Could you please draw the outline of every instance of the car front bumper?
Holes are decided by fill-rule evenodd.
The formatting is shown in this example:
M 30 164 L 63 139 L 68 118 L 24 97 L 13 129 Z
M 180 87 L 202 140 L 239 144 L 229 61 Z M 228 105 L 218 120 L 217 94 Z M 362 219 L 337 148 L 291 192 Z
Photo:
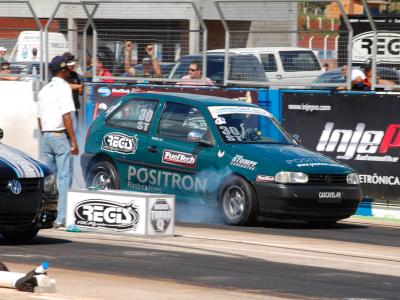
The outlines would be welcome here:
M 309 221 L 333 221 L 347 218 L 354 214 L 361 200 L 361 192 L 358 185 L 319 186 L 315 185 L 305 185 L 266 183 L 253 182 L 254 187 L 258 196 L 260 213 L 266 216 L 279 218 L 304 220 Z
M 0 231 L 24 231 L 32 229 L 41 229 L 52 228 L 57 216 L 57 212 L 58 192 L 48 193 L 37 191 L 35 192 L 29 192 L 21 194 L 17 197 L 5 194 L 1 195 L 2 201 L 0 216 Z

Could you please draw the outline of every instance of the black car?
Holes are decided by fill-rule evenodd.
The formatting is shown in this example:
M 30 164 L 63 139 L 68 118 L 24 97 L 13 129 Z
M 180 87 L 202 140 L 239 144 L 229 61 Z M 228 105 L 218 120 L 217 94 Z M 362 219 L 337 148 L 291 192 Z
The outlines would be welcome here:
M 264 72 L 263 67 L 257 58 L 253 55 L 229 54 L 229 73 L 228 78 L 229 80 L 248 81 L 256 81 L 264 83 L 269 82 Z M 222 85 L 224 78 L 224 64 L 225 58 L 224 54 L 210 54 L 207 54 L 207 72 L 205 75 L 218 85 Z M 203 54 L 199 54 L 195 55 L 190 55 L 182 56 L 171 71 L 169 77 L 171 79 L 179 79 L 188 74 L 189 65 L 193 62 L 202 62 Z
M 0 142 L 0 232 L 6 240 L 19 240 L 23 241 L 31 239 L 36 236 L 40 229 L 48 228 L 52 228 L 57 215 L 57 207 L 58 195 L 55 175 L 43 164 L 33 159 L 24 153 Z M 3 132 L 0 128 L 0 141 L 3 136 Z
M 345 77 L 342 75 L 341 70 L 340 68 L 336 68 L 338 69 L 331 70 L 324 73 L 314 80 L 313 83 L 345 83 L 346 81 Z M 393 69 L 385 67 L 377 67 L 377 69 L 380 79 L 393 81 L 396 85 L 400 85 L 400 71 Z M 335 89 L 335 87 L 329 87 L 315 86 L 311 88 L 320 89 Z M 364 70 L 361 67 L 360 70 Z

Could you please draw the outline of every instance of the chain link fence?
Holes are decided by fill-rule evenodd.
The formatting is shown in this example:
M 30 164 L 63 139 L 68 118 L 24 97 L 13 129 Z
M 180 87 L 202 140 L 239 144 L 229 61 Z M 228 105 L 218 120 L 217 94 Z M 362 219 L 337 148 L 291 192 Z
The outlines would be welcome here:
M 327 70 L 335 69 L 338 65 L 337 56 L 339 46 L 338 41 L 339 15 L 346 15 L 345 11 L 340 2 L 334 1 L 304 2 L 294 0 L 290 1 L 274 0 L 269 1 L 255 0 L 251 1 L 214 1 L 226 31 L 225 44 L 225 49 L 217 50 L 229 53 L 254 54 L 261 63 L 270 85 L 281 87 L 290 87 L 321 86 L 317 79 Z M 345 86 L 344 82 L 322 82 L 326 84 L 336 86 Z M 227 82 L 233 82 L 227 77 Z
M 0 4 L 0 69 L 0 80 L 18 80 L 39 79 L 40 62 L 40 58 L 39 54 L 42 46 L 42 22 L 37 17 L 29 1 L 21 1 L 15 0 L 13 1 L 1 1 Z
M 101 1 L 96 4 L 96 8 L 91 16 L 93 25 L 89 29 L 88 39 L 96 38 L 96 48 L 88 47 L 87 51 L 88 57 L 97 57 L 96 61 L 92 59 L 94 81 L 111 82 L 117 80 L 140 83 L 157 82 L 170 82 L 169 75 L 175 63 L 182 56 L 205 52 L 207 43 L 207 30 L 195 5 L 191 2 L 141 1 Z M 89 1 L 84 5 L 90 5 Z M 201 58 L 201 62 L 207 63 Z
M 372 90 L 395 90 L 400 88 L 400 81 L 398 57 L 400 53 L 399 30 L 400 18 L 395 16 L 373 17 L 365 0 L 360 1 L 355 9 L 338 1 L 260 0 L 226 0 L 185 2 L 181 1 L 77 1 L 58 1 L 50 14 L 38 17 L 30 1 L 11 1 L 0 1 L 0 46 L 7 49 L 4 59 L 11 62 L 11 68 L 19 77 L 40 78 L 46 82 L 49 78 L 47 65 L 51 58 L 68 51 L 74 54 L 78 62 L 76 69 L 87 81 L 193 85 L 260 86 L 343 89 L 354 88 L 354 70 L 363 71 Z M 1 78 L 14 76 L 2 72 Z

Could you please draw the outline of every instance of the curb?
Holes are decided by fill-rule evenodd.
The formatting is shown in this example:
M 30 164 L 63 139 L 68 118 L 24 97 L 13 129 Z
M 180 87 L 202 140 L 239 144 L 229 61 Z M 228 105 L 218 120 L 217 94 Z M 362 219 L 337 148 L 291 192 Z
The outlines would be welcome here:
M 370 201 L 364 201 L 359 204 L 359 205 L 355 214 L 355 215 L 359 216 L 370 217 L 386 219 L 392 219 L 400 221 L 400 207 L 398 206 L 394 206 L 382 204 L 374 204 Z

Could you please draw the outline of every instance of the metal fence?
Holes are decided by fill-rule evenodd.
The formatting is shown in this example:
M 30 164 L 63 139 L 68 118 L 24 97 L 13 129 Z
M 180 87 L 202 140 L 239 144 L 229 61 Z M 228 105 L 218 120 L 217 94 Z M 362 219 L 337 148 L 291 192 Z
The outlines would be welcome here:
M 43 82 L 48 80 L 48 63 L 54 55 L 60 55 L 69 50 L 80 60 L 76 70 L 87 80 L 98 82 L 116 82 L 197 85 L 209 84 L 243 86 L 272 86 L 280 88 L 296 87 L 342 89 L 358 88 L 352 80 L 358 69 L 363 67 L 372 89 L 391 90 L 400 89 L 400 66 L 397 58 L 400 53 L 399 30 L 400 18 L 372 17 L 369 8 L 364 0 L 356 8 L 352 8 L 352 15 L 348 16 L 349 7 L 338 1 L 261 0 L 169 1 L 47 1 L 53 4 L 48 13 L 36 14 L 33 1 L 0 1 L 0 47 L 7 48 L 6 59 L 12 62 L 11 66 L 19 78 L 40 78 Z M 13 76 L 1 72 L 0 78 Z
M 35 52 L 41 52 L 43 34 L 41 21 L 37 17 L 33 8 L 29 1 L 12 0 L 14 1 L 0 1 L 0 30 L 1 34 L 0 39 L 0 80 L 12 80 L 39 79 L 39 75 L 43 69 L 40 60 L 37 56 L 32 57 Z M 32 36 L 30 32 L 36 32 L 36 41 L 33 45 L 29 50 L 24 42 Z M 35 61 L 35 64 L 24 62 L 29 61 Z M 29 16 L 26 18 L 20 18 L 21 15 Z M 36 49 L 33 53 L 32 48 Z

